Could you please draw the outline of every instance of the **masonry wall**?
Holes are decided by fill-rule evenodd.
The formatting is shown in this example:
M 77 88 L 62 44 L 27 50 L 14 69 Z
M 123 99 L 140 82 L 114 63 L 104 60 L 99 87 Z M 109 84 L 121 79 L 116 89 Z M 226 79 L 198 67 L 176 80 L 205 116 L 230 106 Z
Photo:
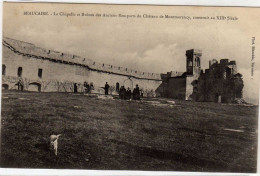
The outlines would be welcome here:
M 196 84 L 197 76 L 196 76 L 190 75 L 192 76 L 187 76 L 186 79 L 186 87 L 185 100 L 192 100 L 194 99 L 194 95 L 193 97 L 194 93 L 195 95 L 194 88 L 196 88 Z
M 74 55 L 56 51 L 40 48 L 36 46 L 33 44 L 4 37 L 3 40 L 3 45 L 8 47 L 16 52 L 18 52 L 29 55 L 36 56 L 39 58 L 48 59 L 54 60 L 61 63 L 70 63 L 87 66 L 88 67 L 93 70 L 100 70 L 117 74 L 126 75 L 139 78 L 158 80 L 161 80 L 161 75 L 159 74 L 144 72 L 139 71 L 124 67 L 121 67 L 104 63 L 99 63 L 89 58 L 86 58 Z
M 169 98 L 180 99 L 185 99 L 186 95 L 186 77 L 173 77 L 169 78 L 167 85 L 168 91 L 168 96 Z
M 111 86 L 111 93 L 115 93 L 116 82 L 117 83 L 133 90 L 133 89 L 137 83 L 143 91 L 145 96 L 156 96 L 156 90 L 160 85 L 162 81 L 158 79 L 150 79 L 157 75 L 151 75 L 146 78 L 144 73 L 140 73 L 128 69 L 123 72 L 125 73 L 130 72 L 129 74 L 123 75 L 120 69 L 105 65 L 99 65 L 89 60 L 84 60 L 90 64 L 95 64 L 94 68 L 87 65 L 74 64 L 69 58 L 72 57 L 74 61 L 78 59 L 77 56 L 66 56 L 63 54 L 63 59 L 66 59 L 70 62 L 62 62 L 58 59 L 54 60 L 50 60 L 43 57 L 37 58 L 15 52 L 6 46 L 3 46 L 3 59 L 2 63 L 6 66 L 5 76 L 4 74 L 2 84 L 7 85 L 9 89 L 17 89 L 16 83 L 18 82 L 18 68 L 22 66 L 22 76 L 25 86 L 24 85 L 25 90 L 37 90 L 37 86 L 41 86 L 41 91 L 48 92 L 73 92 L 73 83 L 79 83 L 78 91 L 83 91 L 83 84 L 85 80 L 89 83 L 93 82 L 94 88 L 93 93 L 103 93 L 104 89 L 103 88 L 106 82 Z M 30 44 L 25 44 L 27 47 L 21 46 L 24 44 L 18 41 L 18 44 L 14 42 L 11 46 L 20 51 L 27 52 L 36 55 L 38 51 L 36 50 L 44 50 L 33 46 L 30 49 Z M 38 69 L 42 69 L 42 78 L 38 77 Z M 111 73 L 112 69 L 118 70 L 118 72 Z M 56 57 L 60 57 L 59 53 Z M 134 75 L 130 75 L 132 71 Z M 137 77 L 139 73 L 141 76 Z M 97 67 L 101 67 L 98 70 Z

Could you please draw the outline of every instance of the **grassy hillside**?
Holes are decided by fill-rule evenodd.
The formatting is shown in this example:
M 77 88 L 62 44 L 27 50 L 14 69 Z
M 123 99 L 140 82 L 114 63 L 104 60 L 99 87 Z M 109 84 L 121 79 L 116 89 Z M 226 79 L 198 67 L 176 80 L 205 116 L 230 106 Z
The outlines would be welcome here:
M 106 169 L 113 170 L 149 170 L 231 172 L 256 172 L 257 126 L 257 120 L 258 107 L 252 106 L 231 105 L 203 102 L 194 102 L 175 100 L 176 104 L 172 105 L 167 99 L 145 99 L 139 102 L 122 101 L 117 99 L 105 99 L 92 96 L 85 96 L 77 94 L 59 93 L 40 93 L 9 91 L 4 91 L 2 95 L 1 140 L 1 167 L 34 168 Z M 45 148 L 50 134 L 58 134 L 62 134 L 59 140 L 58 157 Z

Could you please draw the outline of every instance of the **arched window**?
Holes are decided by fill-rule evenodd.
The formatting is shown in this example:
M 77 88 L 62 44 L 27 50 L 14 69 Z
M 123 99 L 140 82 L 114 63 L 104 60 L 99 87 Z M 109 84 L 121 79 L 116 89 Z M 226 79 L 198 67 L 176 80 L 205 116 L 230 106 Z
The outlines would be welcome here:
M 191 67 L 192 65 L 192 60 L 188 60 L 188 66 Z
M 197 61 L 197 66 L 200 66 L 200 58 L 198 56 Z
M 19 67 L 18 70 L 17 74 L 19 78 L 20 77 L 22 76 L 22 67 Z
M 6 75 L 6 67 L 3 63 L 2 68 L 2 75 Z
M 197 66 L 197 57 L 195 57 L 194 66 Z
M 38 77 L 41 78 L 42 78 L 42 74 L 43 70 L 42 69 L 38 69 Z

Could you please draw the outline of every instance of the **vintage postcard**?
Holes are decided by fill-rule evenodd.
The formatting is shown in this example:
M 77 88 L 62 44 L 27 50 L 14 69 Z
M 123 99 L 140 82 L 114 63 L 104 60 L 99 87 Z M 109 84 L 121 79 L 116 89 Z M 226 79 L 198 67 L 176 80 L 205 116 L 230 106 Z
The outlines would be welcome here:
M 259 100 L 260 12 L 259 8 L 135 5 L 84 4 L 62 3 L 24 3 L 4 2 L 3 9 L 1 124 L 1 154 L 0 168 L 32 168 L 108 170 L 167 171 L 244 173 L 257 173 L 258 124 Z

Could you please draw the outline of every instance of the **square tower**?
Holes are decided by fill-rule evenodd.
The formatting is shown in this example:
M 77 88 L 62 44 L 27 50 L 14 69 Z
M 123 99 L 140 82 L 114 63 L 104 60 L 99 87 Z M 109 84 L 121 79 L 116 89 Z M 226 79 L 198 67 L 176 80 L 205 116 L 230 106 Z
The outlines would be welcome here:
M 201 58 L 202 54 L 201 50 L 193 49 L 189 50 L 187 50 L 186 53 L 186 69 L 187 75 L 193 75 L 197 77 L 199 77 L 199 76 L 201 72 Z

